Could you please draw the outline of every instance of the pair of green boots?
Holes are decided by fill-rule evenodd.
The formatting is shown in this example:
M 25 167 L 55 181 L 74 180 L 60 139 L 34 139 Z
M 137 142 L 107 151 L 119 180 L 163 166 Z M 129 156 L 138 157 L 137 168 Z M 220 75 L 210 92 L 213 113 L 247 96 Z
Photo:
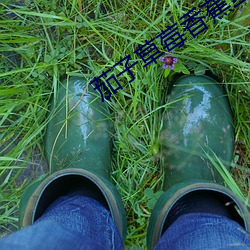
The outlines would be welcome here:
M 248 231 L 250 230 L 250 216 L 246 207 L 239 198 L 228 189 L 223 186 L 223 180 L 218 172 L 211 164 L 211 158 L 215 159 L 214 154 L 225 163 L 230 164 L 232 158 L 234 142 L 234 135 L 231 110 L 228 101 L 220 87 L 214 80 L 206 76 L 184 76 L 174 82 L 169 98 L 170 107 L 163 116 L 163 127 L 160 135 L 161 143 L 161 158 L 165 171 L 164 192 L 153 209 L 148 228 L 148 249 L 153 249 L 166 228 L 171 210 L 178 201 L 189 194 L 199 191 L 204 192 L 213 192 L 215 196 L 219 196 L 230 204 L 233 203 L 241 215 L 239 223 Z M 126 216 L 120 195 L 110 180 L 111 152 L 111 137 L 112 125 L 107 106 L 100 101 L 92 87 L 86 85 L 86 80 L 82 78 L 72 78 L 68 81 L 65 81 L 58 91 L 57 99 L 52 102 L 50 115 L 51 119 L 47 126 L 45 142 L 45 149 L 51 172 L 49 176 L 30 186 L 23 195 L 20 205 L 20 228 L 25 227 L 34 223 L 44 212 L 48 206 L 60 196 L 81 189 L 83 193 L 98 200 L 108 208 L 124 242 L 126 235 Z

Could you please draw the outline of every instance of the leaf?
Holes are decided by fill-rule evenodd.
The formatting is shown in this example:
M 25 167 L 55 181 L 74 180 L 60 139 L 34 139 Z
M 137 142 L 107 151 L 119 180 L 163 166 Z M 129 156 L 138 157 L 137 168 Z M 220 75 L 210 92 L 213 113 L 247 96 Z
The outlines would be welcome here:
M 164 71 L 164 75 L 165 79 L 169 74 L 170 72 L 170 68 L 168 66 Z
M 76 58 L 77 59 L 81 59 L 79 60 L 83 59 L 84 55 L 85 54 L 81 53 L 77 55 Z
M 174 72 L 176 72 L 180 73 L 181 71 L 181 64 L 182 63 L 178 62 L 174 64 Z
M 161 191 L 157 191 L 155 194 L 155 196 L 157 199 L 158 200 L 160 196 L 165 192 L 163 191 L 159 190 Z
M 197 63 L 192 61 L 188 61 L 190 62 L 187 62 L 187 67 L 190 69 L 195 69 L 197 67 Z
M 184 68 L 182 70 L 183 73 L 189 75 L 190 73 L 190 72 L 184 65 Z
M 197 66 L 194 70 L 194 74 L 197 75 L 204 75 L 205 73 L 206 68 L 207 70 L 206 66 L 200 64 L 200 65 Z
M 35 71 L 33 71 L 32 74 L 33 77 L 37 77 L 38 75 L 39 74 Z
M 149 209 L 153 209 L 157 201 L 157 199 L 152 199 L 147 202 L 147 206 Z
M 151 190 L 153 189 L 147 188 L 144 190 L 144 195 L 148 198 L 152 198 L 154 195 L 153 191 Z
M 161 193 L 165 193 L 163 191 L 159 191 L 157 192 L 152 194 L 152 198 L 147 202 L 147 206 L 149 209 L 153 209 L 160 196 L 163 194 Z
M 83 23 L 77 23 L 76 26 L 78 29 L 82 28 L 83 27 Z
M 49 63 L 52 59 L 53 58 L 49 55 L 45 55 L 44 57 L 44 61 L 47 63 Z
M 181 63 L 182 62 L 178 62 L 174 64 L 174 72 L 176 72 L 180 73 L 181 72 L 185 74 L 190 74 L 190 71 L 187 69 L 188 68 Z

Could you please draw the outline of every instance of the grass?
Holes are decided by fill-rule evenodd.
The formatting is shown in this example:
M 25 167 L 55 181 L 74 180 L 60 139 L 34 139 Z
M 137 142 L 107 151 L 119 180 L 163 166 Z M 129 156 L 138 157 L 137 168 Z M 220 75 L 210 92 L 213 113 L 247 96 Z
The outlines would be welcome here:
M 107 102 L 112 112 L 115 128 L 113 158 L 113 172 L 112 177 L 122 196 L 127 213 L 128 229 L 126 245 L 134 249 L 145 249 L 146 229 L 152 208 L 161 191 L 163 177 L 159 159 L 159 133 L 161 125 L 160 113 L 168 108 L 169 104 L 162 102 L 165 90 L 173 77 L 172 71 L 166 79 L 160 62 L 144 67 L 141 58 L 133 52 L 147 40 L 154 38 L 168 26 L 177 22 L 179 31 L 184 32 L 187 39 L 183 47 L 174 49 L 174 54 L 183 66 L 180 70 L 187 72 L 210 71 L 217 75 L 227 92 L 233 110 L 235 126 L 235 150 L 232 175 L 235 179 L 227 178 L 227 185 L 235 189 L 236 182 L 244 199 L 249 202 L 250 192 L 250 84 L 249 31 L 246 27 L 250 24 L 249 2 L 243 11 L 241 6 L 215 22 L 210 16 L 204 19 L 208 28 L 194 38 L 180 26 L 180 17 L 189 11 L 193 6 L 197 7 L 205 1 L 160 1 L 148 0 L 122 1 L 94 0 L 90 1 L 74 0 L 47 0 L 25 1 L 25 7 L 18 1 L 3 0 L 0 4 L 0 134 L 0 226 L 2 236 L 16 228 L 18 205 L 21 194 L 33 177 L 20 178 L 26 167 L 39 168 L 40 161 L 34 158 L 43 159 L 43 137 L 47 121 L 46 117 L 50 98 L 55 96 L 60 80 L 73 75 L 81 75 L 90 80 L 100 75 L 126 56 L 131 55 L 130 64 L 139 61 L 131 70 L 136 78 L 130 84 L 131 76 L 126 72 L 119 80 L 123 88 Z M 122 63 L 112 69 L 112 73 L 120 73 L 123 69 Z M 156 45 L 164 52 L 158 38 Z M 206 8 L 202 8 L 202 13 L 206 14 Z

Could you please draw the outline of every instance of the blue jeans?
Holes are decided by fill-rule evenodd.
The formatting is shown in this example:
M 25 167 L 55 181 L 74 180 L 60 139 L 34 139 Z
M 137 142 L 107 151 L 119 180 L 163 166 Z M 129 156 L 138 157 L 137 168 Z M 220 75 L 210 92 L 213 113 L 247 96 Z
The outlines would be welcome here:
M 117 228 L 114 223 L 109 212 L 98 202 L 91 198 L 82 196 L 74 196 L 72 197 L 62 197 L 53 203 L 41 217 L 35 223 L 29 227 L 7 236 L 0 239 L 0 249 L 7 250 L 51 250 L 71 250 L 69 249 L 78 250 L 84 249 L 99 250 L 107 250 L 111 249 L 118 250 L 123 249 L 123 244 Z M 168 229 L 163 235 L 156 246 L 156 250 L 168 249 L 172 250 L 217 249 L 233 249 L 242 250 L 250 249 L 250 235 L 237 223 L 225 217 L 209 214 L 201 213 L 185 214 L 178 218 Z
M 114 223 L 109 211 L 98 202 L 92 198 L 81 196 L 73 196 L 71 197 L 61 197 L 53 203 L 39 219 L 32 225 L 15 233 L 0 239 L 0 249 L 3 250 L 77 250 L 94 250 L 123 249 L 123 244 L 117 228 Z
M 158 250 L 163 250 L 167 249 L 174 250 L 193 250 L 216 249 L 231 250 L 235 249 L 240 250 L 250 250 L 250 234 L 245 231 L 238 223 L 225 217 L 213 214 L 201 213 L 189 213 L 181 216 L 167 229 L 159 241 L 155 249 Z

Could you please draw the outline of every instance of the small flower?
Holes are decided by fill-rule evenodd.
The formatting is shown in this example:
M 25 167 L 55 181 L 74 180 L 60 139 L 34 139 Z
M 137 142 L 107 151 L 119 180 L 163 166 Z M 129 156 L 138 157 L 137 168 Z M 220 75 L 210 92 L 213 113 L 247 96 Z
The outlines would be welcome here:
M 174 63 L 176 63 L 178 61 L 177 58 L 170 56 L 166 55 L 165 57 L 161 57 L 158 59 L 162 62 L 164 62 L 163 66 L 161 67 L 165 69 L 168 67 L 171 69 L 169 70 L 173 70 L 174 68 Z

